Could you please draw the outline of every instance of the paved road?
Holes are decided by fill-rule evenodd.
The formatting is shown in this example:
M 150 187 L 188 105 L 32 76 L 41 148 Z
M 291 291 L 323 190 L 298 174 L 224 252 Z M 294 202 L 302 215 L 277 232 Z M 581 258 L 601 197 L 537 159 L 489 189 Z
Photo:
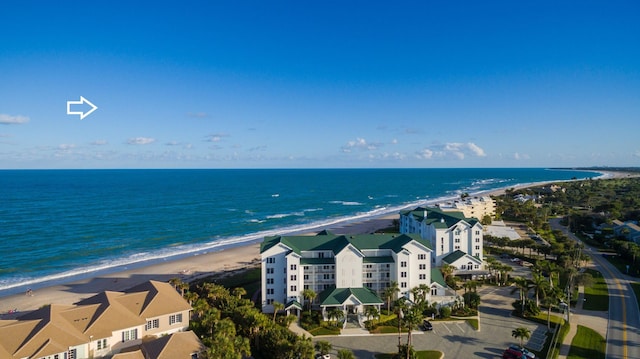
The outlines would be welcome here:
M 510 316 L 511 304 L 516 298 L 518 294 L 510 294 L 511 287 L 484 287 L 478 291 L 482 298 L 480 322 L 480 331 L 476 331 L 464 321 L 450 322 L 433 322 L 434 331 L 425 333 L 415 331 L 411 339 L 416 350 L 438 350 L 445 353 L 445 358 L 500 358 L 505 348 L 512 344 L 518 343 L 511 336 L 511 331 L 516 328 L 522 326 L 529 328 L 534 335 L 529 344 L 543 339 L 539 336 L 546 331 L 546 326 L 541 325 Z M 313 340 L 325 340 L 331 343 L 335 352 L 340 349 L 345 348 L 352 350 L 357 358 L 371 359 L 375 353 L 391 353 L 397 351 L 398 338 L 397 334 L 382 335 L 318 337 Z M 407 340 L 405 333 L 401 339 L 404 345 Z
M 599 254 L 597 250 L 586 245 L 585 253 L 590 255 L 596 267 L 603 275 L 606 281 L 609 292 L 609 320 L 607 338 L 607 351 L 606 358 L 615 359 L 625 359 L 640 358 L 640 313 L 636 299 L 629 283 L 633 280 L 622 274 L 611 264 Z M 578 239 L 563 226 L 559 225 L 559 220 L 550 220 L 552 228 L 561 230 L 572 239 L 578 241 Z

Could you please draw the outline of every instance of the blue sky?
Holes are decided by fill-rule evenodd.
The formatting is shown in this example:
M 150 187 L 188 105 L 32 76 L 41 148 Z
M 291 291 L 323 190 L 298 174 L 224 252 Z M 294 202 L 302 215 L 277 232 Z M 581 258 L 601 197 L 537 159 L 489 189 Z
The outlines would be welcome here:
M 477 167 L 640 166 L 640 143 L 637 130 L 640 117 L 640 3 L 633 1 L 481 1 L 423 1 L 394 3 L 373 1 L 269 2 L 233 1 L 133 2 L 117 1 L 26 1 L 0 3 L 0 168 L 138 168 Z M 66 113 L 66 101 L 78 101 L 82 95 L 99 108 L 83 120 Z

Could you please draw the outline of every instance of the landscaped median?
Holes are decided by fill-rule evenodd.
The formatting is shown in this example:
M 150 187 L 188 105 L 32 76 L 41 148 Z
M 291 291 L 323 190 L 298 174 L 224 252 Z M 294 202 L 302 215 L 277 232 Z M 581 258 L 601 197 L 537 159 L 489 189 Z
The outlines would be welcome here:
M 604 359 L 605 357 L 606 341 L 600 334 L 593 330 L 584 326 L 578 325 L 576 334 L 572 341 L 568 357 L 566 358 L 571 359 L 587 358 L 592 359 Z

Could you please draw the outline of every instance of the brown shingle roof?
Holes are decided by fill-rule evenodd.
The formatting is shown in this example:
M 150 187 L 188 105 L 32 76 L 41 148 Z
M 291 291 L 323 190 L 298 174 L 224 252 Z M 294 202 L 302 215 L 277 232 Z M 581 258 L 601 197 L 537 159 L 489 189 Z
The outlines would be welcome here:
M 177 332 L 143 344 L 143 350 L 147 355 L 147 357 L 155 359 L 191 359 L 191 355 L 195 353 L 199 353 L 205 348 L 193 331 L 189 331 L 185 332 Z

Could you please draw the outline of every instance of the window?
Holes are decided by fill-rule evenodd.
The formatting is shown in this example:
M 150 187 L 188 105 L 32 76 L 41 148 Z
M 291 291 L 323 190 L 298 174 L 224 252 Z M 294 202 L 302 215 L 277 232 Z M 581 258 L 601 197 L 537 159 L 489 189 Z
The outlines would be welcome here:
M 311 268 L 308 266 L 303 266 L 304 271 L 305 270 L 309 270 Z
M 401 272 L 401 276 L 402 278 L 406 278 L 407 276 L 407 272 Z
M 441 245 L 441 252 L 444 252 L 444 247 L 445 246 Z
M 475 242 L 478 243 L 480 242 L 480 239 L 479 238 L 475 238 Z
M 464 270 L 466 270 L 466 265 L 462 264 L 464 265 L 461 265 L 461 269 Z
M 304 276 L 303 274 L 303 279 L 306 280 L 310 279 L 309 278 L 309 275 L 305 274 Z
M 319 252 L 321 253 L 318 253 L 318 258 L 324 258 L 325 256 L 323 252 Z
M 460 246 L 455 246 L 454 248 L 455 250 L 459 250 L 460 248 Z
M 267 263 L 271 263 L 271 264 L 275 263 L 275 258 L 273 257 L 268 257 L 267 259 Z
M 324 273 L 323 278 L 326 280 L 330 279 L 330 275 L 329 274 L 325 274 Z
M 401 282 L 401 288 L 407 288 L 407 282 Z
M 76 359 L 77 357 L 76 349 L 70 349 L 67 353 L 67 359 Z
M 420 280 L 425 280 L 426 278 L 426 274 L 420 274 L 419 277 Z
M 136 329 L 126 330 L 122 332 L 122 342 L 130 341 L 133 340 L 137 340 L 138 336 L 137 338 L 138 333 L 137 332 L 137 327 Z
M 426 259 L 426 255 L 424 254 L 418 254 L 418 259 L 420 260 L 424 260 Z
M 437 296 L 437 290 L 436 288 L 432 288 L 431 291 L 431 295 L 436 296 Z
M 274 293 L 274 288 L 267 288 L 267 295 L 273 295 Z
M 455 238 L 454 242 L 456 243 L 460 243 L 460 238 Z
M 274 279 L 272 278 L 267 278 L 267 284 L 274 284 Z
M 476 230 L 475 233 L 476 235 L 480 235 L 480 231 L 478 230 Z
M 182 323 L 182 314 L 180 313 L 181 314 L 171 315 L 169 318 L 169 324 L 172 325 L 176 324 L 177 323 Z
M 309 289 L 309 285 L 305 284 L 304 286 L 303 284 L 303 289 L 305 290 Z
M 476 269 L 479 269 L 479 265 L 474 265 L 475 270 Z
M 292 271 L 297 270 L 297 266 L 296 264 L 292 264 L 291 263 L 290 268 Z
M 475 248 L 476 250 L 480 250 L 480 246 L 476 245 Z
M 324 266 L 323 267 L 324 270 L 329 270 L 330 268 L 330 266 L 326 265 Z
M 297 279 L 297 275 L 293 274 L 295 275 L 291 275 L 290 278 L 291 281 L 296 281 Z
M 274 268 L 267 268 L 267 274 L 273 274 L 274 272 Z
M 292 285 L 290 288 L 291 292 L 295 292 L 297 291 L 297 287 L 296 285 Z
M 107 339 L 102 339 L 97 341 L 97 350 L 100 350 L 107 349 Z M 55 359 L 57 358 L 57 354 L 54 358 Z
M 267 299 L 266 303 L 267 305 L 271 305 L 273 303 L 274 299 Z
M 366 274 L 366 278 L 372 278 L 372 274 L 374 273 L 369 273 L 371 272 L 367 273 Z
M 406 261 L 402 261 L 401 263 L 401 267 L 407 267 L 407 262 Z
M 159 328 L 159 319 L 155 319 L 147 321 L 146 325 L 145 330 L 149 330 Z

